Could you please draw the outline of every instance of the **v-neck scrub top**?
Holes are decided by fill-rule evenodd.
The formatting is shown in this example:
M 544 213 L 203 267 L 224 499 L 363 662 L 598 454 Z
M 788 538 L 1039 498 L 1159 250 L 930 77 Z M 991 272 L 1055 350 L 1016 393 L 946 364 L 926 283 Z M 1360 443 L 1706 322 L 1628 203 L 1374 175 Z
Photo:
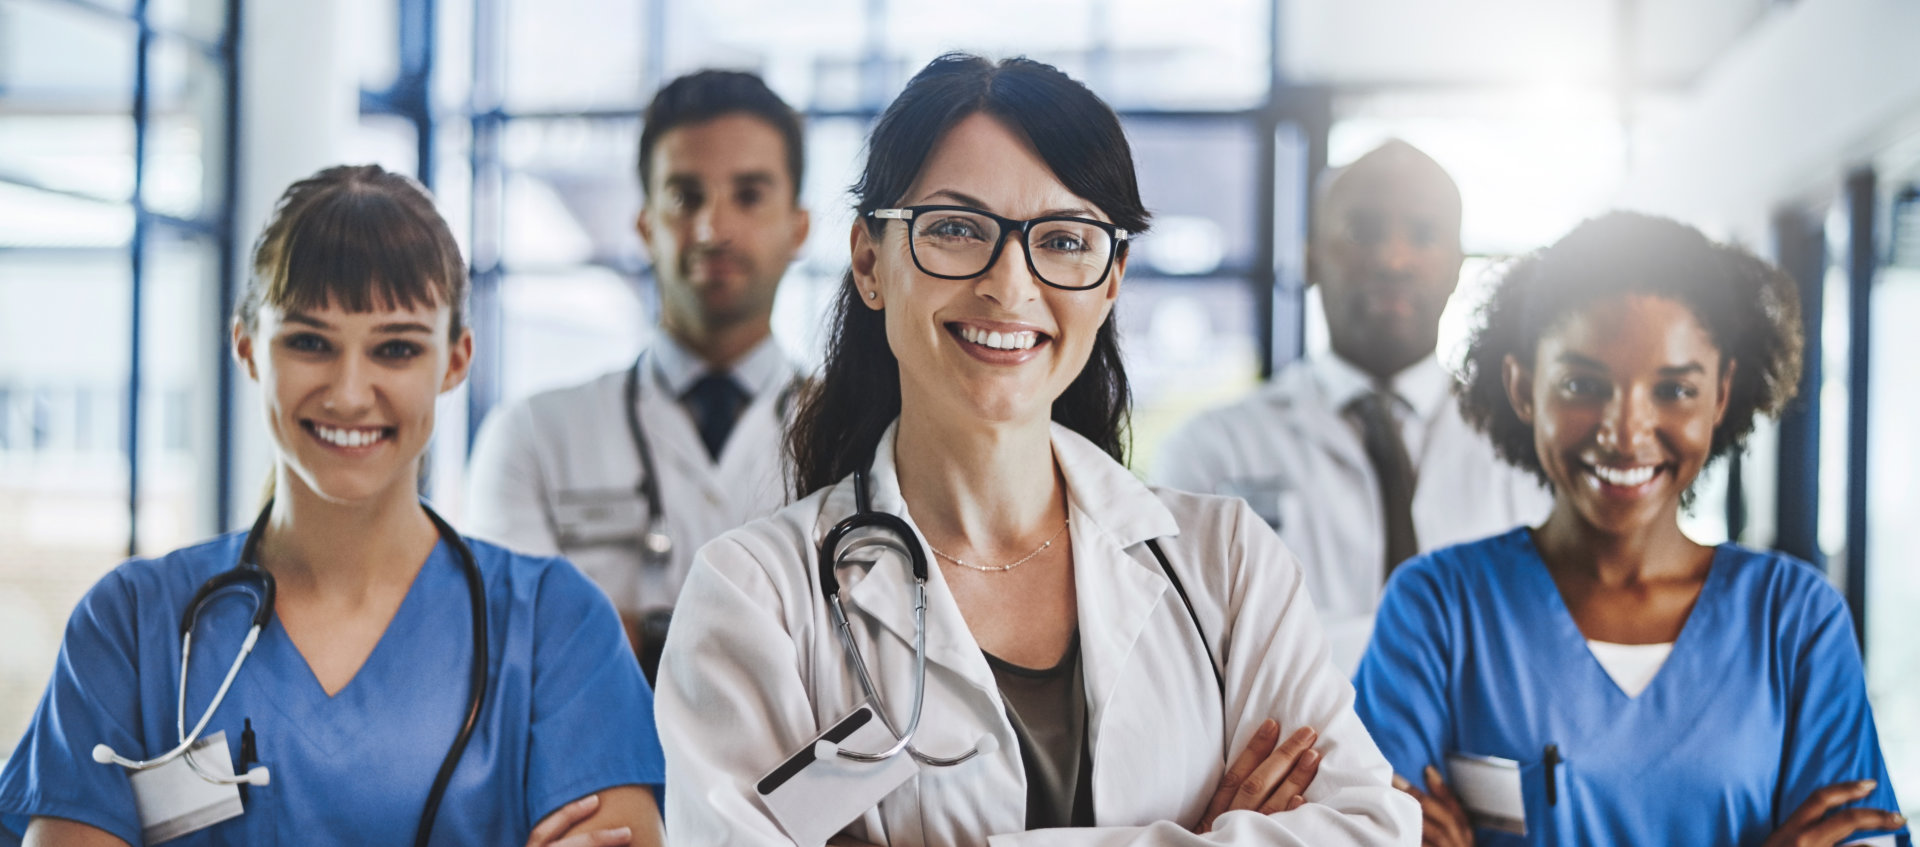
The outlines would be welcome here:
M 1426 554 L 1399 567 L 1388 584 L 1372 640 L 1356 675 L 1356 710 L 1397 773 L 1420 785 L 1422 769 L 1431 763 L 1445 773 L 1450 752 L 1519 761 L 1529 834 L 1524 838 L 1483 828 L 1477 834 L 1480 845 L 1760 844 L 1817 789 L 1836 782 L 1875 778 L 1878 788 L 1858 806 L 1899 810 L 1881 753 L 1850 617 L 1840 596 L 1813 567 L 1791 557 L 1728 545 L 1717 547 L 1704 586 L 1664 665 L 1638 697 L 1627 697 L 1594 658 L 1525 527 L 1495 537 Z M 1549 765 L 1548 745 L 1556 746 L 1558 763 Z M 1896 843 L 1911 844 L 1903 829 Z
M 258 762 L 271 769 L 270 785 L 249 788 L 244 814 L 168 844 L 395 844 L 411 842 L 433 780 L 467 712 L 473 644 L 470 596 L 458 554 L 442 540 L 432 551 L 375 648 L 348 684 L 329 698 L 276 617 L 263 632 L 205 733 L 224 730 L 230 751 L 238 753 L 244 719 L 252 721 Z M 486 590 L 490 665 L 484 706 L 435 819 L 432 844 L 522 844 L 535 823 L 564 803 L 604 788 L 663 783 L 664 767 L 648 691 L 610 601 L 566 560 L 523 556 L 483 542 L 470 541 Z M 238 561 L 243 532 L 154 559 L 130 559 L 88 591 L 71 616 L 51 682 L 24 737 L 0 774 L 0 844 L 19 838 L 34 815 L 86 822 L 137 846 L 142 836 L 127 769 L 94 762 L 89 751 L 102 741 L 123 755 L 143 760 L 174 748 L 181 615 L 198 585 Z M 245 638 L 254 605 L 247 591 L 227 590 L 205 606 L 196 629 L 186 709 L 189 730 L 204 711 Z

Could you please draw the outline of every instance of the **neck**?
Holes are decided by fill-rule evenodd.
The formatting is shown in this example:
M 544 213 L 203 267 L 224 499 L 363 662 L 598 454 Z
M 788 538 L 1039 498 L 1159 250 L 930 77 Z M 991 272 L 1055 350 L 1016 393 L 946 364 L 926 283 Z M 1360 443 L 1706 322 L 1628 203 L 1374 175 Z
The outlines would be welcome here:
M 989 423 L 903 408 L 894 449 L 901 492 L 922 532 L 935 541 L 961 539 L 978 554 L 998 557 L 1023 552 L 1014 545 L 1062 522 L 1066 517 L 1065 488 L 1052 454 L 1050 424 L 1047 419 L 1017 423 Z
M 704 362 L 713 370 L 726 370 L 731 368 L 771 335 L 770 315 L 761 315 L 741 322 L 719 325 L 695 319 L 679 318 L 670 313 L 663 317 L 662 328 L 672 339 Z
M 1430 348 L 1424 351 L 1397 351 L 1382 349 L 1376 344 L 1333 345 L 1333 351 L 1342 359 L 1351 364 L 1381 384 L 1389 384 L 1396 376 L 1435 352 Z
M 367 500 L 348 503 L 331 502 L 320 496 L 283 465 L 276 470 L 275 501 L 258 552 L 260 565 L 273 573 L 283 593 L 359 596 L 392 582 L 409 583 L 438 540 L 438 532 L 420 505 L 413 478 Z
M 1712 550 L 1690 540 L 1679 528 L 1676 512 L 1635 531 L 1616 533 L 1593 527 L 1562 500 L 1557 500 L 1548 520 L 1534 532 L 1535 543 L 1551 569 L 1618 586 L 1694 575 L 1700 565 L 1702 553 Z

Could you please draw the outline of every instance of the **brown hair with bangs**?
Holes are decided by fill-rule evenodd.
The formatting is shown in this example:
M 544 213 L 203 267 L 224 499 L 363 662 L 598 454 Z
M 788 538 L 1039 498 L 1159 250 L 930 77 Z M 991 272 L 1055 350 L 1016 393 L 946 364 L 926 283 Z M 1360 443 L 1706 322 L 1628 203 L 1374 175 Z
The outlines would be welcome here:
M 291 185 L 278 201 L 254 248 L 252 270 L 244 294 L 236 307 L 235 320 L 252 333 L 262 304 L 288 311 L 311 311 L 334 305 L 354 313 L 442 304 L 451 308 L 450 334 L 457 341 L 466 327 L 467 272 L 457 244 L 426 189 L 414 179 L 373 165 L 329 167 Z

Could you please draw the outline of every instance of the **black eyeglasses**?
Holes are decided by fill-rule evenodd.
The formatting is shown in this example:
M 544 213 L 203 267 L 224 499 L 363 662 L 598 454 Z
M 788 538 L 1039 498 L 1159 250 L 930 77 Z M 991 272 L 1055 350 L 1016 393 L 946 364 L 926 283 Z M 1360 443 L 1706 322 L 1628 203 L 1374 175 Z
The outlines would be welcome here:
M 1021 233 L 1029 270 L 1044 284 L 1064 290 L 1087 290 L 1101 286 L 1109 275 L 1122 243 L 1130 237 L 1127 231 L 1111 223 L 1071 216 L 1045 216 L 1022 221 L 1010 219 L 971 207 L 951 205 L 922 205 L 874 210 L 867 215 L 878 220 L 902 220 L 908 222 L 910 252 L 919 270 L 933 277 L 956 280 L 969 279 L 985 274 L 999 258 L 1010 233 Z

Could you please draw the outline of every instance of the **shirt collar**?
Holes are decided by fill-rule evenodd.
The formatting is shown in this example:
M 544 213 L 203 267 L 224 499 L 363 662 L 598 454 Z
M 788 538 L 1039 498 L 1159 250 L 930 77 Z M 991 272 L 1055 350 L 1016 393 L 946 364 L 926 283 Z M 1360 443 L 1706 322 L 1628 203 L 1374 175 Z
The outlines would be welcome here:
M 1436 355 L 1429 354 L 1395 375 L 1389 382 L 1389 387 L 1398 400 L 1420 420 L 1429 420 L 1440 411 L 1448 397 L 1452 378 L 1438 362 Z M 1332 408 L 1343 409 L 1351 402 L 1376 387 L 1372 376 L 1330 351 L 1310 357 L 1309 368 Z
M 796 373 L 774 339 L 769 336 L 753 348 L 728 371 L 751 397 L 780 390 Z M 679 343 L 664 331 L 659 331 L 647 354 L 659 378 L 675 397 L 684 395 L 697 380 L 713 371 L 706 362 Z

